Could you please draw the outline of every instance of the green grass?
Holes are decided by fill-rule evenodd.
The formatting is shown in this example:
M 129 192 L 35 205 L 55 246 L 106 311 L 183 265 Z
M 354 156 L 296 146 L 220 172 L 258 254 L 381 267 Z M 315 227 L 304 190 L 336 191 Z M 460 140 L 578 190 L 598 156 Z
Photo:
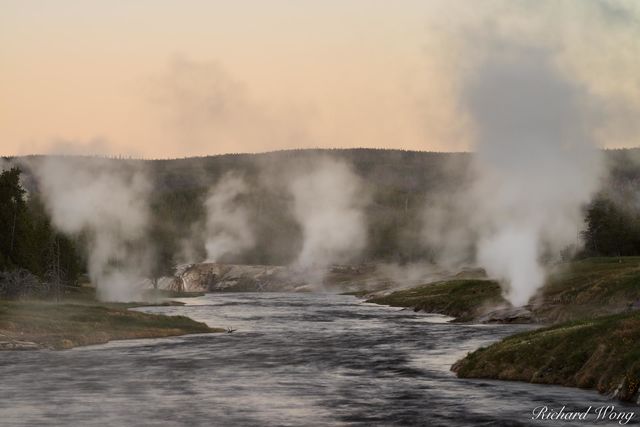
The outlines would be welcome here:
M 637 394 L 640 381 L 640 310 L 614 315 L 568 322 L 545 328 L 512 336 L 488 347 L 477 350 L 455 364 L 452 368 L 460 377 L 471 378 L 488 378 L 506 380 L 513 380 L 596 389 L 602 393 L 612 393 L 617 391 L 617 397 L 623 400 L 631 400 Z
M 124 307 L 130 307 L 156 305 L 183 305 L 183 303 L 167 300 L 171 298 L 187 298 L 205 296 L 204 292 L 186 292 L 158 289 L 145 289 L 140 297 L 140 301 L 125 303 L 116 303 L 112 305 Z M 63 300 L 80 304 L 95 304 L 97 300 L 96 288 L 89 286 L 66 286 L 64 290 Z M 109 303 L 100 302 L 104 305 Z
M 465 321 L 473 319 L 485 307 L 492 307 L 504 302 L 501 296 L 500 286 L 494 281 L 486 280 L 453 280 L 424 285 L 419 287 L 395 292 L 385 296 L 370 298 L 368 302 L 400 307 L 410 307 L 417 311 L 424 311 L 443 314 L 455 317 L 459 321 Z
M 542 302 L 537 304 L 535 308 L 536 315 L 543 321 L 547 323 L 572 320 L 595 315 L 615 314 L 624 311 L 636 301 L 640 299 L 640 257 L 618 257 L 614 258 L 592 258 L 558 266 L 550 276 L 541 293 Z
M 83 300 L 79 302 L 67 301 L 59 303 L 43 301 L 0 301 L 0 341 L 5 340 L 32 341 L 45 348 L 62 349 L 76 346 L 103 343 L 113 340 L 139 338 L 153 338 L 198 333 L 219 332 L 223 330 L 210 328 L 206 325 L 183 316 L 167 316 L 143 313 L 128 310 L 133 304 L 102 304 Z
M 624 312 L 640 298 L 640 257 L 623 257 L 619 258 L 592 258 L 570 263 L 557 265 L 549 276 L 545 285 L 531 301 L 531 310 L 534 320 L 541 323 L 554 323 L 601 315 L 606 315 Z M 507 303 L 501 296 L 501 289 L 495 281 L 485 280 L 452 280 L 422 285 L 418 287 L 395 292 L 385 296 L 370 298 L 369 302 L 409 308 L 454 316 L 459 321 L 469 321 Z

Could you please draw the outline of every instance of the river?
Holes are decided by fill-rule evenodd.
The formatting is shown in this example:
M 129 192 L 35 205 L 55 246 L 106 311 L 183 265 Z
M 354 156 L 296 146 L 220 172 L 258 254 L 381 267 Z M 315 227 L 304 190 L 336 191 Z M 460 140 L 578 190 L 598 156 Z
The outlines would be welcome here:
M 171 338 L 122 341 L 64 351 L 0 352 L 0 425 L 147 426 L 244 426 L 403 425 L 414 426 L 525 425 L 591 425 L 586 422 L 573 423 L 530 420 L 533 408 L 540 406 L 584 411 L 588 406 L 616 405 L 616 410 L 634 411 L 638 407 L 622 405 L 592 391 L 524 383 L 458 379 L 449 370 L 450 365 L 469 351 L 527 327 L 512 325 L 465 325 L 446 323 L 448 318 L 364 303 L 354 297 L 330 294 L 226 293 L 182 300 L 186 306 L 146 307 L 142 311 L 174 315 L 185 315 L 213 326 L 236 328 L 235 333 L 195 335 Z M 619 425 L 614 422 L 591 422 L 595 425 Z

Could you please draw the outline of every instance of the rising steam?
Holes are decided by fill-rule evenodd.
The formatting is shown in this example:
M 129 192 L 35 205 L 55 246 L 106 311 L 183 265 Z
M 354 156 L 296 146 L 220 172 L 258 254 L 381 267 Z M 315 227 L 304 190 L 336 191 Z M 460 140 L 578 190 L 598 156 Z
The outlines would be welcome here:
M 366 191 L 361 180 L 346 163 L 328 158 L 323 158 L 316 161 L 305 170 L 301 170 L 291 181 L 288 188 L 293 197 L 294 203 L 293 211 L 296 219 L 303 229 L 303 245 L 295 264 L 302 269 L 314 268 L 319 269 L 335 263 L 346 263 L 359 255 L 366 245 L 366 224 L 363 209 L 367 201 Z
M 46 157 L 40 161 L 31 163 L 30 167 L 37 178 L 45 204 L 51 215 L 53 224 L 61 231 L 73 235 L 86 236 L 88 249 L 88 271 L 101 299 L 115 301 L 129 301 L 138 297 L 141 283 L 147 272 L 148 260 L 144 242 L 149 216 L 147 201 L 150 187 L 144 173 L 122 163 L 102 159 Z
M 545 270 L 542 257 L 555 259 L 563 248 L 577 244 L 578 234 L 582 221 L 581 209 L 597 189 L 600 173 L 600 153 L 591 134 L 590 106 L 584 90 L 567 79 L 554 65 L 548 53 L 533 49 L 503 46 L 503 52 L 486 58 L 465 83 L 464 99 L 476 128 L 476 176 L 469 197 L 474 207 L 471 221 L 478 228 L 477 260 L 491 276 L 499 279 L 504 286 L 505 295 L 513 305 L 525 305 L 545 281 Z
M 242 205 L 240 198 L 248 192 L 248 187 L 244 179 L 240 176 L 232 173 L 225 174 L 211 191 L 205 203 L 207 215 L 206 222 L 206 236 L 205 247 L 208 261 L 216 262 L 225 255 L 236 255 L 254 245 L 254 237 L 250 224 L 249 214 L 246 207 Z

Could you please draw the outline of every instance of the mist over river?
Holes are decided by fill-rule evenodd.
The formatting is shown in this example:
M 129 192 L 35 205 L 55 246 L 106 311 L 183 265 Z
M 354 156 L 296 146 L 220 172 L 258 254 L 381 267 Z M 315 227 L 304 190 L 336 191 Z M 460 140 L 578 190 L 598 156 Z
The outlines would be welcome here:
M 421 425 L 430 426 L 505 425 L 591 425 L 587 422 L 531 421 L 531 411 L 540 405 L 577 410 L 614 404 L 618 410 L 635 410 L 591 391 L 523 383 L 459 379 L 449 371 L 451 364 L 473 349 L 528 327 L 513 325 L 465 325 L 445 323 L 448 318 L 364 303 L 354 297 L 330 294 L 226 293 L 182 300 L 186 306 L 148 307 L 139 310 L 172 315 L 185 315 L 213 326 L 237 328 L 233 334 L 206 334 L 163 339 L 132 340 L 62 351 L 0 352 L 0 425 L 67 425 L 90 426 L 172 425 L 209 426 Z M 619 425 L 615 422 L 599 421 L 593 425 Z

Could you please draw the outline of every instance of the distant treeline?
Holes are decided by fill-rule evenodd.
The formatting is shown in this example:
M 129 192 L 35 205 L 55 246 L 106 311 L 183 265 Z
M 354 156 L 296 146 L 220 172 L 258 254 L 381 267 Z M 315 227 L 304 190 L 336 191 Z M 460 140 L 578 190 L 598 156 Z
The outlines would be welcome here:
M 463 198 L 462 188 L 468 183 L 471 155 L 467 153 L 437 153 L 390 150 L 352 149 L 348 150 L 297 150 L 254 155 L 240 154 L 197 158 L 155 161 L 151 163 L 155 186 L 152 204 L 155 215 L 155 238 L 167 256 L 178 253 L 177 242 L 191 232 L 191 225 L 204 217 L 203 202 L 210 187 L 221 176 L 230 170 L 241 171 L 254 189 L 244 202 L 252 213 L 257 245 L 242 256 L 226 260 L 230 262 L 265 264 L 286 264 L 294 260 L 302 243 L 301 230 L 289 213 L 291 201 L 282 189 L 263 184 L 263 174 L 273 168 L 281 170 L 310 157 L 328 155 L 348 161 L 373 191 L 373 199 L 366 213 L 369 233 L 367 249 L 360 261 L 410 262 L 436 259 L 435 249 L 426 247 L 421 233 L 424 219 L 424 208 L 436 194 Z M 603 189 L 585 209 L 585 225 L 580 233 L 585 246 L 576 256 L 605 256 L 640 255 L 640 149 L 605 151 L 607 176 L 603 177 Z M 199 255 L 205 256 L 202 247 Z
M 293 261 L 299 252 L 303 241 L 300 227 L 291 214 L 291 197 L 284 188 L 264 182 L 270 177 L 281 174 L 303 161 L 326 155 L 347 161 L 372 191 L 372 200 L 365 214 L 368 228 L 368 247 L 357 261 L 383 260 L 401 262 L 429 258 L 431 254 L 423 245 L 421 235 L 423 210 L 430 194 L 459 188 L 465 179 L 470 158 L 468 154 L 436 153 L 390 150 L 352 149 L 348 150 L 295 150 L 253 155 L 239 154 L 183 159 L 151 161 L 150 165 L 155 187 L 151 203 L 154 214 L 154 239 L 166 256 L 180 253 L 180 239 L 190 236 L 192 224 L 204 219 L 203 202 L 211 186 L 226 172 L 235 171 L 242 174 L 253 190 L 242 200 L 251 216 L 256 245 L 240 256 L 230 257 L 224 261 L 254 264 L 287 264 Z M 204 248 L 200 247 L 198 254 L 204 258 Z
M 149 236 L 155 255 L 154 276 L 168 273 L 173 265 L 184 260 L 184 242 L 188 242 L 194 234 L 201 233 L 196 224 L 203 222 L 205 214 L 203 204 L 208 192 L 221 176 L 230 171 L 241 173 L 252 188 L 243 200 L 251 216 L 256 245 L 241 255 L 228 258 L 227 262 L 258 264 L 287 264 L 294 260 L 302 244 L 301 230 L 291 214 L 291 196 L 279 186 L 268 182 L 269 175 L 281 173 L 302 160 L 327 155 L 347 161 L 368 185 L 372 192 L 372 200 L 366 211 L 368 230 L 368 248 L 355 262 L 386 261 L 399 263 L 433 259 L 436 255 L 431 248 L 427 248 L 421 235 L 424 207 L 435 194 L 455 195 L 468 181 L 471 155 L 466 153 L 436 153 L 390 150 L 352 149 L 348 150 L 298 150 L 259 154 L 238 154 L 170 160 L 147 160 L 113 159 L 109 161 L 132 163 L 147 170 L 153 186 L 150 202 L 152 213 Z M 21 177 L 29 197 L 20 185 L 20 170 L 11 168 L 0 175 L 0 271 L 26 269 L 45 283 L 62 282 L 73 284 L 84 269 L 85 259 L 81 238 L 68 238 L 53 230 L 38 195 L 38 187 L 26 170 Z M 602 191 L 586 209 L 586 220 L 582 234 L 585 244 L 580 256 L 595 256 L 640 255 L 640 198 L 637 190 L 640 184 L 640 150 L 615 150 L 606 152 L 609 173 L 604 182 Z M 195 258 L 204 258 L 204 248 L 195 246 Z

